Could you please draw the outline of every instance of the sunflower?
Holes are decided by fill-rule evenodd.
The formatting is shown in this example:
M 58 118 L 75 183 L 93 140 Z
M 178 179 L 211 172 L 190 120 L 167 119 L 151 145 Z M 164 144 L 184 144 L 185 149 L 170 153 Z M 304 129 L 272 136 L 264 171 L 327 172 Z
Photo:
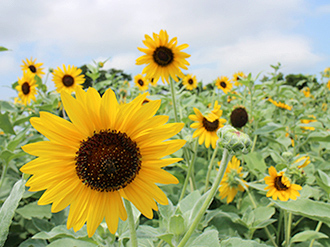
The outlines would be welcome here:
M 63 71 L 59 66 L 58 68 L 54 70 L 52 79 L 54 82 L 56 87 L 56 91 L 60 93 L 63 90 L 69 93 L 70 93 L 77 90 L 77 88 L 81 88 L 81 83 L 82 85 L 85 81 L 84 75 L 81 74 L 83 70 L 76 68 L 78 67 L 68 65 L 67 69 L 63 63 Z
M 240 81 L 242 78 L 246 78 L 246 76 L 243 72 L 239 71 L 240 72 L 235 73 L 233 76 L 232 82 L 233 81 L 235 86 L 239 86 L 243 84 L 240 83 Z
M 24 65 L 21 65 L 23 71 L 29 71 L 33 73 L 34 75 L 38 75 L 39 77 L 43 77 L 41 76 L 46 73 L 43 72 L 43 68 L 40 67 L 44 64 L 42 63 L 36 63 L 36 59 L 33 60 L 31 56 L 31 59 L 26 59 L 26 61 L 22 60 L 22 61 Z
M 304 97 L 310 97 L 311 96 L 310 92 L 310 88 L 309 87 L 306 87 L 300 91 L 306 96 Z
M 303 124 L 308 124 L 312 122 L 316 122 L 317 121 L 315 116 L 313 115 L 308 115 L 308 118 L 310 119 L 302 119 L 299 121 Z M 301 129 L 306 130 L 315 130 L 315 127 L 309 126 L 302 126 Z
M 134 79 L 135 86 L 137 86 L 138 87 L 140 91 L 146 91 L 148 88 L 149 80 L 147 80 L 147 78 L 142 76 L 142 74 L 139 74 L 135 76 Z
M 227 120 L 219 118 L 222 116 L 222 110 L 220 110 L 221 106 L 219 104 L 218 106 L 218 101 L 216 101 L 214 107 L 214 108 L 211 112 L 204 116 L 197 108 L 193 108 L 195 115 L 189 115 L 189 119 L 190 119 L 197 122 L 191 124 L 190 127 L 196 129 L 197 129 L 193 134 L 193 138 L 198 137 L 199 137 L 199 142 L 200 146 L 205 140 L 205 145 L 207 149 L 208 147 L 209 149 L 210 143 L 214 149 L 216 147 L 216 143 L 219 137 L 217 135 L 217 130 L 222 127 L 223 127 L 223 125 L 226 121 Z
M 35 95 L 37 94 L 37 86 L 35 78 L 35 76 L 32 72 L 28 71 L 23 71 L 23 76 L 22 78 L 18 78 L 18 86 L 17 86 L 14 88 L 18 91 L 18 95 L 20 99 L 20 101 L 17 98 L 17 102 L 19 102 L 23 103 L 25 105 L 30 104 L 31 100 L 36 101 Z
M 197 88 L 197 81 L 196 76 L 191 76 L 193 75 L 189 74 L 187 76 L 186 75 L 182 81 L 183 86 L 184 85 L 187 90 L 192 90 L 196 88 Z
M 231 112 L 230 118 L 232 126 L 236 128 L 241 128 L 245 126 L 247 124 L 248 120 L 248 114 L 245 108 L 246 107 L 240 106 L 236 108 Z
M 215 84 L 218 88 L 219 89 L 220 89 L 226 94 L 232 89 L 233 85 L 230 81 L 228 77 L 224 76 L 219 77 L 221 78 L 218 77 Z
M 330 67 L 328 67 L 324 69 L 324 76 L 326 77 L 330 77 Z
M 276 106 L 280 108 L 288 110 L 292 110 L 292 107 L 284 103 L 275 101 L 276 100 L 272 100 L 270 97 L 268 100 L 269 101 Z
M 242 168 L 240 165 L 240 160 L 238 160 L 234 155 L 231 160 L 228 164 L 223 178 L 220 184 L 219 192 L 220 192 L 219 196 L 223 199 L 227 196 L 227 203 L 228 205 L 231 201 L 232 202 L 238 191 L 244 191 L 244 187 L 241 184 L 239 180 L 241 180 L 247 187 L 246 181 L 240 178 L 243 176 L 242 172 Z
M 327 85 L 327 86 L 330 91 L 330 80 L 328 80 Z
M 181 51 L 182 50 L 188 47 L 188 44 L 184 44 L 177 46 L 177 38 L 175 37 L 169 41 L 169 37 L 166 31 L 161 30 L 159 34 L 153 33 L 153 40 L 149 35 L 145 35 L 145 39 L 143 42 L 148 48 L 138 48 L 140 51 L 146 53 L 135 61 L 137 65 L 149 64 L 143 69 L 142 73 L 147 75 L 148 78 L 153 78 L 156 84 L 161 76 L 163 83 L 165 83 L 164 79 L 169 83 L 169 76 L 177 82 L 179 81 L 177 77 L 183 78 L 184 76 L 180 68 L 189 69 L 185 66 L 190 64 L 186 60 L 190 55 Z
M 311 160 L 310 162 L 310 157 L 308 156 L 303 156 L 301 157 L 294 161 L 296 162 L 293 163 L 303 163 L 299 165 L 298 164 L 298 168 L 303 168 L 307 166 L 309 163 L 310 165 Z M 295 156 L 298 157 L 298 156 L 299 155 Z
M 179 183 L 175 177 L 161 168 L 181 160 L 181 158 L 161 158 L 177 151 L 185 144 L 185 140 L 167 140 L 183 129 L 184 123 L 175 123 L 165 124 L 168 120 L 168 116 L 154 116 L 160 106 L 160 100 L 155 100 L 143 105 L 147 93 L 138 96 L 130 103 L 119 105 L 114 92 L 110 88 L 101 97 L 95 88 L 89 88 L 87 92 L 78 87 L 76 91 L 76 99 L 63 90 L 61 94 L 63 105 L 71 122 L 47 112 L 41 112 L 39 117 L 31 118 L 31 125 L 50 140 L 25 145 L 22 147 L 25 152 L 38 157 L 22 167 L 20 171 L 33 175 L 26 183 L 30 191 L 37 191 L 46 190 L 37 203 L 43 205 L 52 203 L 52 212 L 58 212 L 70 205 L 70 210 L 67 222 L 68 229 L 72 227 L 76 232 L 87 222 L 88 237 L 92 236 L 104 217 L 111 234 L 116 232 L 119 218 L 126 220 L 127 214 L 123 204 L 123 198 L 133 203 L 138 210 L 148 218 L 153 218 L 153 211 L 158 209 L 156 202 L 166 206 L 168 199 L 156 184 L 160 183 L 165 184 Z
M 270 176 L 268 176 L 264 178 L 265 182 L 268 186 L 263 189 L 268 190 L 269 190 L 266 195 L 268 197 L 272 197 L 273 200 L 276 200 L 278 198 L 282 201 L 288 201 L 289 199 L 296 200 L 297 196 L 300 196 L 298 190 L 301 190 L 303 188 L 301 186 L 296 184 L 292 184 L 289 179 L 285 176 L 283 171 L 279 173 L 276 170 L 272 165 L 268 170 Z

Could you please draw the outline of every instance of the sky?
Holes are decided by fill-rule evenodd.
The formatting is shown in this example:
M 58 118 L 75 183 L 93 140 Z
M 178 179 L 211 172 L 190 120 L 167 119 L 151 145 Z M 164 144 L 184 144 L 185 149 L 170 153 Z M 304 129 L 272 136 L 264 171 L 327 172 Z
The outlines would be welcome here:
M 233 74 L 239 71 L 255 76 L 260 72 L 267 74 L 272 72 L 270 65 L 276 65 L 279 61 L 282 66 L 280 71 L 285 74 L 299 73 L 319 76 L 326 67 L 330 67 L 330 2 L 326 0 L 216 0 L 169 0 L 165 1 L 155 0 L 59 0 L 55 1 L 33 0 L 2 0 L 0 11 L 0 45 L 11 50 L 0 53 L 0 100 L 12 100 L 18 93 L 10 87 L 22 75 L 21 66 L 23 60 L 31 57 L 42 63 L 46 72 L 50 68 L 62 67 L 62 64 L 80 66 L 97 61 L 109 60 L 105 65 L 105 69 L 113 68 L 120 69 L 133 76 L 142 72 L 143 66 L 135 65 L 136 59 L 143 54 L 136 47 L 143 47 L 144 34 L 158 33 L 162 29 L 167 31 L 170 38 L 177 37 L 179 45 L 187 43 L 189 47 L 183 51 L 191 55 L 187 60 L 190 64 L 189 69 L 182 72 L 196 75 L 198 80 L 206 84 L 223 75 L 231 78 Z M 51 75 L 46 84 L 52 87 Z

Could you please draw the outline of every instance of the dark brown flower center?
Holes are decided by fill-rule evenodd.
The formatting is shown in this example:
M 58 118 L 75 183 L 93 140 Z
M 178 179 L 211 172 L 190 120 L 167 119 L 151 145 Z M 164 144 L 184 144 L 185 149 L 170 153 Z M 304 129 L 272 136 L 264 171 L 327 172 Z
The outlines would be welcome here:
M 222 81 L 221 80 L 220 85 L 222 88 L 226 88 L 227 86 L 228 85 L 224 82 Z
M 153 54 L 153 58 L 156 63 L 160 66 L 165 67 L 172 63 L 173 59 L 174 59 L 174 55 L 171 49 L 168 48 L 163 46 L 159 46 L 161 47 L 157 47 Z
M 217 119 L 214 121 L 212 122 L 208 121 L 204 116 L 203 121 L 203 126 L 207 131 L 212 132 L 217 130 L 219 126 L 219 120 Z
M 237 107 L 239 108 L 234 109 L 231 114 L 230 117 L 231 122 L 232 126 L 236 128 L 240 128 L 244 126 L 245 126 L 248 121 L 248 114 L 245 108 L 241 107 Z
M 103 130 L 90 137 L 86 140 L 82 141 L 79 149 L 76 153 L 76 172 L 80 180 L 87 186 L 94 190 L 102 192 L 104 191 L 109 192 L 118 190 L 124 188 L 133 181 L 141 168 L 141 155 L 136 143 L 129 138 L 125 133 L 118 132 L 114 130 Z
M 140 86 L 144 86 L 144 82 L 141 78 L 140 80 L 139 78 L 138 83 Z
M 24 82 L 21 87 L 22 91 L 24 95 L 28 95 L 30 92 L 30 86 L 28 82 Z
M 37 70 L 35 66 L 34 65 L 30 65 L 29 68 L 32 73 L 36 73 Z
M 287 186 L 282 183 L 282 176 L 277 176 L 275 179 L 274 184 L 274 188 L 275 186 L 276 190 L 281 191 L 285 191 L 289 188 Z
M 188 81 L 188 84 L 193 85 L 194 82 L 193 79 L 190 78 Z
M 74 78 L 70 75 L 64 75 L 62 79 L 63 84 L 67 87 L 69 87 L 73 85 L 74 83 Z

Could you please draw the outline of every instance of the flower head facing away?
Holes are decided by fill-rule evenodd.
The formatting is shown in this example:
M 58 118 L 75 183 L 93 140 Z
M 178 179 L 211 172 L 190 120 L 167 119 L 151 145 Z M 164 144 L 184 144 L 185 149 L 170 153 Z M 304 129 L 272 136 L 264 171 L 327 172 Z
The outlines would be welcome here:
M 54 70 L 52 79 L 54 82 L 56 87 L 56 91 L 60 93 L 63 90 L 69 93 L 70 93 L 77 90 L 77 88 L 81 88 L 81 83 L 82 85 L 85 81 L 84 75 L 81 74 L 83 70 L 76 68 L 78 67 L 68 65 L 68 67 L 66 67 L 63 63 L 63 71 L 59 66 L 58 68 Z
M 247 124 L 248 120 L 248 114 L 245 108 L 241 106 L 236 108 L 231 112 L 230 118 L 232 126 L 236 128 L 241 128 L 245 126 Z
M 148 218 L 153 218 L 153 211 L 158 209 L 156 202 L 164 205 L 168 203 L 167 197 L 159 188 L 156 183 L 170 184 L 179 182 L 176 178 L 161 168 L 170 164 L 177 162 L 182 158 L 162 158 L 175 152 L 185 144 L 185 140 L 167 140 L 179 132 L 183 127 L 183 123 L 174 123 L 166 124 L 168 116 L 154 116 L 160 106 L 160 100 L 151 101 L 147 104 L 142 104 L 148 94 L 140 95 L 131 102 L 126 104 L 119 104 L 113 91 L 109 88 L 101 98 L 99 94 L 94 88 L 89 88 L 87 93 L 78 87 L 75 99 L 64 90 L 61 94 L 63 105 L 71 121 L 66 120 L 46 112 L 41 112 L 39 117 L 31 118 L 31 124 L 49 140 L 26 145 L 22 147 L 24 151 L 38 157 L 22 167 L 20 171 L 32 175 L 25 185 L 30 187 L 29 191 L 37 191 L 46 190 L 37 203 L 43 205 L 52 203 L 52 212 L 58 212 L 70 205 L 70 210 L 66 226 L 77 231 L 87 222 L 88 235 L 92 236 L 104 218 L 111 233 L 116 233 L 119 218 L 126 221 L 127 215 L 123 203 L 123 197 L 133 203 L 140 212 Z
M 282 201 L 288 201 L 289 199 L 296 200 L 299 195 L 300 197 L 300 193 L 297 191 L 302 189 L 301 185 L 293 184 L 291 183 L 288 177 L 286 177 L 283 171 L 278 173 L 275 168 L 276 167 L 271 166 L 268 170 L 270 176 L 267 176 L 264 178 L 265 182 L 268 186 L 263 189 L 268 190 L 268 191 L 266 195 L 268 197 L 272 197 L 273 200 L 276 200 L 278 198 Z
M 40 77 L 44 74 L 46 73 L 44 71 L 43 73 L 43 68 L 40 67 L 44 64 L 42 63 L 36 63 L 36 59 L 33 60 L 31 56 L 31 59 L 26 59 L 26 61 L 23 60 L 23 65 L 21 65 L 22 70 L 24 71 L 28 71 L 34 74 L 34 75 L 38 75 Z
M 36 101 L 35 95 L 37 94 L 37 86 L 35 78 L 35 76 L 32 72 L 28 71 L 23 71 L 23 76 L 22 78 L 18 78 L 18 86 L 17 86 L 14 88 L 18 91 L 18 95 L 21 101 L 24 105 L 30 104 L 31 100 Z
M 234 155 L 231 160 L 228 164 L 223 178 L 221 181 L 219 191 L 220 192 L 219 196 L 223 199 L 227 197 L 226 201 L 228 205 L 228 203 L 232 202 L 238 191 L 244 191 L 244 187 L 241 184 L 239 180 L 245 184 L 246 182 L 241 178 L 243 175 L 242 171 L 242 167 L 240 165 L 240 160 L 238 160 Z
M 190 55 L 181 51 L 189 46 L 184 44 L 177 46 L 177 38 L 175 37 L 170 40 L 168 35 L 166 31 L 161 30 L 159 34 L 153 33 L 153 39 L 149 35 L 145 35 L 145 39 L 143 42 L 147 48 L 137 48 L 146 55 L 141 56 L 136 60 L 136 64 L 139 65 L 147 64 L 147 66 L 143 69 L 142 74 L 146 74 L 148 78 L 153 78 L 154 82 L 157 83 L 160 77 L 162 80 L 165 84 L 165 80 L 169 83 L 169 76 L 178 83 L 178 77 L 183 78 L 184 74 L 182 73 L 181 69 L 189 69 L 185 66 L 190 64 L 186 60 Z
M 191 128 L 197 129 L 193 134 L 193 138 L 198 137 L 199 137 L 199 143 L 200 145 L 205 142 L 205 147 L 209 149 L 210 143 L 214 149 L 216 147 L 216 143 L 218 139 L 217 130 L 222 127 L 223 127 L 223 125 L 226 121 L 227 120 L 219 118 L 222 116 L 222 110 L 220 110 L 221 106 L 219 104 L 218 106 L 218 101 L 216 101 L 214 107 L 214 108 L 210 113 L 203 115 L 198 108 L 193 108 L 195 115 L 189 115 L 189 119 L 190 119 L 196 122 L 190 125 Z

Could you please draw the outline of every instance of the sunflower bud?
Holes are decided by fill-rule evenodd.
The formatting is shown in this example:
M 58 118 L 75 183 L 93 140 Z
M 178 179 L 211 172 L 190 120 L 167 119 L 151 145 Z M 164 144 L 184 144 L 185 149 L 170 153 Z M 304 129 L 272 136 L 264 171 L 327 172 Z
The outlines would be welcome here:
M 239 131 L 233 127 L 229 125 L 226 125 L 218 130 L 218 137 L 219 135 L 218 145 L 222 146 L 229 150 L 230 152 L 235 153 L 241 151 L 244 153 L 248 153 L 249 152 L 249 148 L 251 145 L 251 140 L 248 135 Z
M 292 152 L 287 151 L 282 153 L 282 157 L 287 160 L 291 159 L 293 156 Z

